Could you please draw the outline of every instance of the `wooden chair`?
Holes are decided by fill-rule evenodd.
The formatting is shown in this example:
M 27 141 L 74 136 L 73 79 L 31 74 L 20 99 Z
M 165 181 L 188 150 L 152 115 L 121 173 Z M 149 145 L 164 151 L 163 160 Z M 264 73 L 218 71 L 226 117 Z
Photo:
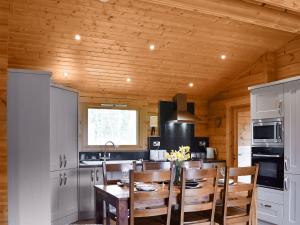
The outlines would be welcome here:
M 116 183 L 121 179 L 108 179 L 107 174 L 109 172 L 128 172 L 128 179 L 129 177 L 129 171 L 132 170 L 136 170 L 136 162 L 134 161 L 133 163 L 129 163 L 111 164 L 107 164 L 104 162 L 102 163 L 103 177 L 103 181 L 104 185 L 114 184 L 118 184 Z
M 218 224 L 223 225 L 228 225 L 240 223 L 250 224 L 252 210 L 254 203 L 254 193 L 256 190 L 256 185 L 258 170 L 258 165 L 250 167 L 230 168 L 226 168 L 225 179 L 224 194 L 223 201 L 223 205 L 220 207 L 217 206 L 215 220 Z M 229 185 L 229 179 L 233 179 L 237 181 L 239 176 L 251 176 L 251 183 L 237 183 L 233 185 Z
M 215 212 L 216 202 L 218 191 L 218 187 L 217 182 L 219 175 L 217 168 L 205 169 L 187 169 L 183 167 L 181 170 L 181 177 L 180 200 L 179 210 L 180 214 L 180 225 L 189 224 L 214 224 L 214 218 Z M 186 188 L 186 181 L 194 179 L 198 180 L 202 179 L 204 181 L 200 183 L 201 187 L 196 189 L 190 189 Z M 188 214 L 189 220 L 185 222 L 185 214 Z
M 198 168 L 198 169 L 202 168 L 203 164 L 203 160 L 198 160 L 200 161 L 184 161 L 182 165 L 182 167 L 184 167 L 188 169 L 191 168 Z
M 130 225 L 135 225 L 135 219 L 139 218 L 152 217 L 157 216 L 166 215 L 166 221 L 162 224 L 170 225 L 172 203 L 173 183 L 169 181 L 173 180 L 173 168 L 168 170 L 159 170 L 137 172 L 135 171 L 130 171 Z M 158 185 L 158 189 L 152 192 L 136 191 L 134 184 L 135 182 L 154 183 Z M 158 184 L 162 182 L 167 182 L 171 185 Z
M 132 170 L 136 170 L 136 162 L 134 161 L 133 163 L 129 163 L 111 164 L 107 164 L 104 162 L 102 163 L 103 177 L 103 181 L 104 185 L 110 185 L 117 184 L 118 181 L 120 181 L 120 179 L 108 179 L 107 173 L 110 172 L 128 172 L 128 179 L 129 177 L 129 171 Z M 106 224 L 108 225 L 110 224 L 110 220 L 112 220 L 116 221 L 116 209 L 108 204 L 109 203 L 105 203 L 106 213 Z
M 171 162 L 143 162 L 143 171 L 152 170 L 169 170 L 172 166 Z

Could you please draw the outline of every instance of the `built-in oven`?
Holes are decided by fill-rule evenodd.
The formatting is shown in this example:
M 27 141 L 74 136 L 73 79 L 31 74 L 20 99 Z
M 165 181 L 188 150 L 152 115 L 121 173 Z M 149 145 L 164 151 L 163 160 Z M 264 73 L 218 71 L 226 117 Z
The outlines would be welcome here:
M 260 186 L 276 189 L 283 190 L 284 182 L 284 148 L 282 147 L 252 147 L 252 165 L 254 165 L 258 164 L 259 166 L 259 171 L 257 180 L 257 184 Z
M 275 118 L 273 119 L 268 119 L 252 120 L 252 146 L 283 146 L 283 139 L 284 141 L 283 134 L 283 118 Z

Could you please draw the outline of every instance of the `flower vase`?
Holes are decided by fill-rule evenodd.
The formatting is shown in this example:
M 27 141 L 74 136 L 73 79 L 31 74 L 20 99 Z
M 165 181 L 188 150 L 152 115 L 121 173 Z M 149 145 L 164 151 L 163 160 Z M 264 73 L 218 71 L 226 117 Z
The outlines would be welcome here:
M 175 169 L 174 184 L 175 185 L 180 185 L 181 173 L 181 163 L 175 163 L 175 168 L 173 169 Z

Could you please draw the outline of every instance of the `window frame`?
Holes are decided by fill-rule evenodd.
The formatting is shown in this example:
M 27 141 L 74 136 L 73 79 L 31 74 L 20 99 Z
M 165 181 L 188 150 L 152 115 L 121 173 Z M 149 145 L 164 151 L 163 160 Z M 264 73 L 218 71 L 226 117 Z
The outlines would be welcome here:
M 144 130 L 142 126 L 143 122 L 142 121 L 142 110 L 136 107 L 103 107 L 99 105 L 101 104 L 84 104 L 83 107 L 82 112 L 83 114 L 81 123 L 82 131 L 82 143 L 81 150 L 84 151 L 91 151 L 89 152 L 98 151 L 104 151 L 105 146 L 103 145 L 88 145 L 88 108 L 105 109 L 127 110 L 135 110 L 137 113 L 137 135 L 136 139 L 137 143 L 136 145 L 119 145 L 117 151 L 140 150 L 144 150 L 145 148 L 145 143 L 143 143 L 143 130 Z

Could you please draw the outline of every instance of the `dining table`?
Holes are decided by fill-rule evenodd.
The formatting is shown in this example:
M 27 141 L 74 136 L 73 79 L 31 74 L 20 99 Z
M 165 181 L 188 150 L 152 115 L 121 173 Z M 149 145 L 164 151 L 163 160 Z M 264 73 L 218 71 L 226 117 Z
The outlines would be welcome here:
M 129 201 L 129 187 L 125 185 L 126 186 L 112 185 L 94 185 L 95 197 L 95 208 L 96 224 L 104 224 L 105 214 L 105 203 L 107 203 L 114 207 L 116 210 L 117 221 L 116 222 L 117 225 L 128 225 L 129 221 L 128 219 L 129 213 L 128 215 L 129 209 L 128 211 Z M 253 196 L 254 198 L 253 211 L 252 209 L 251 221 L 250 225 L 257 225 L 256 202 L 256 191 Z M 171 201 L 173 205 L 178 205 L 178 197 L 180 193 L 180 186 L 173 186 L 173 196 Z M 222 191 L 224 189 L 223 185 L 218 187 L 219 198 L 220 200 Z M 169 187 L 164 187 L 167 188 Z

